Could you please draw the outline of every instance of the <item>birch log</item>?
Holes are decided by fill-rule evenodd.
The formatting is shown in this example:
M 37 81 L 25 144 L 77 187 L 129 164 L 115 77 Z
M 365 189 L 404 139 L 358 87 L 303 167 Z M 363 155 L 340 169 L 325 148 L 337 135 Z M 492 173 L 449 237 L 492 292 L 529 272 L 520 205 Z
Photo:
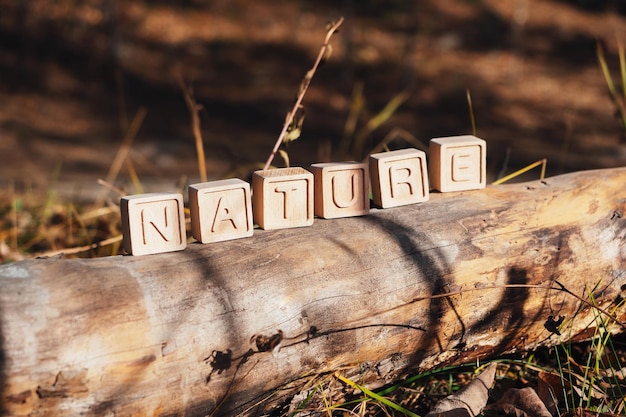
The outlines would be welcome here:
M 524 184 L 489 186 L 484 190 L 436 194 L 423 204 L 373 211 L 363 217 L 316 221 L 312 227 L 257 232 L 250 238 L 212 244 L 190 244 L 186 251 L 139 257 L 123 256 L 86 260 L 38 259 L 0 266 L 0 358 L 2 414 L 14 416 L 260 415 L 288 400 L 307 380 L 303 376 L 337 370 L 361 370 L 367 383 L 394 381 L 406 372 L 469 361 L 591 335 L 596 311 L 575 296 L 588 300 L 590 290 L 601 309 L 610 310 L 626 286 L 626 168 L 575 173 Z M 623 308 L 613 318 L 620 323 L 626 318 Z M 565 318 L 559 329 L 555 323 L 560 316 Z

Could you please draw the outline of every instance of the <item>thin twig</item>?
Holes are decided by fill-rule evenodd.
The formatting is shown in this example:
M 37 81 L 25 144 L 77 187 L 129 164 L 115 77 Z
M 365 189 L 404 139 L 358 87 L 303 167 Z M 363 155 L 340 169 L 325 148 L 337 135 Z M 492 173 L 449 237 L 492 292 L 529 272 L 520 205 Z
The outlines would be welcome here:
M 407 302 L 384 310 L 378 311 L 374 314 L 381 315 L 404 307 L 408 305 L 426 300 L 431 300 L 445 298 L 453 296 L 462 295 L 463 293 L 480 292 L 485 290 L 518 288 L 535 289 L 549 291 L 556 291 L 565 293 L 575 298 L 589 307 L 597 310 L 606 315 L 610 321 L 626 330 L 626 323 L 621 322 L 613 315 L 604 309 L 590 302 L 575 294 L 558 281 L 554 281 L 556 285 L 551 284 L 548 286 L 536 284 L 511 284 L 495 285 L 477 288 L 467 288 L 456 291 L 416 297 Z M 356 319 L 348 322 L 341 323 L 342 326 L 359 322 L 362 319 Z M 371 314 L 367 316 L 372 317 Z
M 179 83 L 183 92 L 185 100 L 191 116 L 191 126 L 195 141 L 200 179 L 204 182 L 208 181 L 207 177 L 205 157 L 202 135 L 200 125 L 199 111 L 202 109 L 202 106 L 197 104 L 193 95 L 192 89 L 184 81 L 181 76 L 179 79 Z
M 131 146 L 147 113 L 147 108 L 141 107 L 137 112 L 129 128 L 126 133 L 122 144 L 119 149 L 106 177 L 106 183 L 113 184 L 115 181 L 130 151 Z M 105 192 L 102 192 L 96 201 L 96 206 L 101 206 L 104 201 Z
M 471 98 L 470 91 L 469 89 L 466 89 L 466 94 L 468 105 L 472 129 L 472 133 L 475 137 L 476 135 L 476 127 L 474 115 L 472 102 Z
M 292 109 L 288 114 L 281 132 L 270 155 L 264 165 L 263 170 L 267 170 L 270 166 L 286 134 L 288 129 L 292 122 L 307 90 L 312 78 L 320 63 L 326 54 L 329 47 L 329 40 L 343 22 L 343 16 L 338 21 L 331 26 L 327 33 L 323 44 L 312 68 L 306 75 L 303 81 L 295 103 Z
M 50 251 L 42 253 L 37 255 L 39 257 L 52 257 L 57 256 L 62 254 L 65 255 L 75 254 L 92 250 L 102 247 L 114 244 L 114 243 L 122 241 L 123 237 L 121 234 L 104 240 L 91 244 L 83 246 Z
M 116 193 L 121 197 L 123 197 L 127 195 L 128 194 L 124 191 L 103 179 L 98 179 L 97 182 L 100 185 Z M 99 206 L 98 204 L 97 207 Z

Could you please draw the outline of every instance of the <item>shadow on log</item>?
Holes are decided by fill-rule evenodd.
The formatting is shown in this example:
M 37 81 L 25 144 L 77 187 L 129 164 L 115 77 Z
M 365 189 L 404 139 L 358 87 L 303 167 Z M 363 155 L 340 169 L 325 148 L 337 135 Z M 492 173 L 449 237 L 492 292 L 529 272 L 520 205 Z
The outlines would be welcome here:
M 256 415 L 273 411 L 299 391 L 309 376 L 339 369 L 360 374 L 367 384 L 391 382 L 409 373 L 446 364 L 461 363 L 588 336 L 596 311 L 583 302 L 591 292 L 601 308 L 607 309 L 620 299 L 626 282 L 626 168 L 575 173 L 530 183 L 488 187 L 484 190 L 432 195 L 427 203 L 375 211 L 364 217 L 329 220 L 317 219 L 312 227 L 273 231 L 257 230 L 252 238 L 204 245 L 192 243 L 185 251 L 140 257 L 115 257 L 81 260 L 39 259 L 0 266 L 1 383 L 3 414 L 12 416 L 123 415 Z M 623 309 L 613 318 L 621 324 L 626 314 Z

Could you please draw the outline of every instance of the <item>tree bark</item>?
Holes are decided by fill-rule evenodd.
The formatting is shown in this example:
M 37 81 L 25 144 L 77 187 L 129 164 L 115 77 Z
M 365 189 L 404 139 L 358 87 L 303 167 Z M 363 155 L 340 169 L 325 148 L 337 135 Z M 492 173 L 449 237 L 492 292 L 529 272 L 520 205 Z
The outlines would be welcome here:
M 258 415 L 282 403 L 299 390 L 310 375 L 338 369 L 359 371 L 367 383 L 391 382 L 409 371 L 423 370 L 444 364 L 460 363 L 592 335 L 596 310 L 582 301 L 592 297 L 601 309 L 610 310 L 626 285 L 626 168 L 575 173 L 524 184 L 489 186 L 483 190 L 440 194 L 434 192 L 426 203 L 382 210 L 360 217 L 329 220 L 316 219 L 312 227 L 270 231 L 256 230 L 252 238 L 209 244 L 191 244 L 185 251 L 140 257 L 124 256 L 84 260 L 38 259 L 0 266 L 1 396 L 4 416 L 118 415 Z M 619 308 L 612 318 L 621 324 L 625 311 Z

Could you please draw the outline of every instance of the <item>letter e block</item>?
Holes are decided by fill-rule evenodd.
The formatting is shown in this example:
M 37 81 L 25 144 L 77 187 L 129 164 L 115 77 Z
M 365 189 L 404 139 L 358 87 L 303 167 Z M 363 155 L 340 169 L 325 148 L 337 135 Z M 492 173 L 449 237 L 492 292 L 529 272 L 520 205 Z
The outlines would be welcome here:
M 367 164 L 355 162 L 343 162 L 341 163 L 322 163 L 314 164 L 310 167 L 314 177 L 314 193 L 315 197 L 314 208 L 315 215 L 326 219 L 366 215 L 369 211 L 369 177 Z
M 486 141 L 471 135 L 439 138 L 430 140 L 430 158 L 429 162 L 431 183 L 432 188 L 444 192 L 449 192 L 484 188 L 486 184 Z
M 189 185 L 189 203 L 192 234 L 195 239 L 202 243 L 208 243 L 253 236 L 254 229 L 250 189 L 250 185 L 246 182 L 239 179 L 222 180 Z
M 120 204 L 124 247 L 127 252 L 133 255 L 143 255 L 182 250 L 186 248 L 186 237 L 183 195 L 175 193 L 151 193 L 122 197 Z
M 254 221 L 262 228 L 267 230 L 308 226 L 313 224 L 314 216 L 313 174 L 299 167 L 257 171 L 253 173 L 252 183 L 253 191 L 253 207 Z
M 389 208 L 423 202 L 429 200 L 429 193 L 428 172 L 425 152 L 411 148 L 369 155 L 369 164 L 371 176 L 373 202 L 381 208 Z

